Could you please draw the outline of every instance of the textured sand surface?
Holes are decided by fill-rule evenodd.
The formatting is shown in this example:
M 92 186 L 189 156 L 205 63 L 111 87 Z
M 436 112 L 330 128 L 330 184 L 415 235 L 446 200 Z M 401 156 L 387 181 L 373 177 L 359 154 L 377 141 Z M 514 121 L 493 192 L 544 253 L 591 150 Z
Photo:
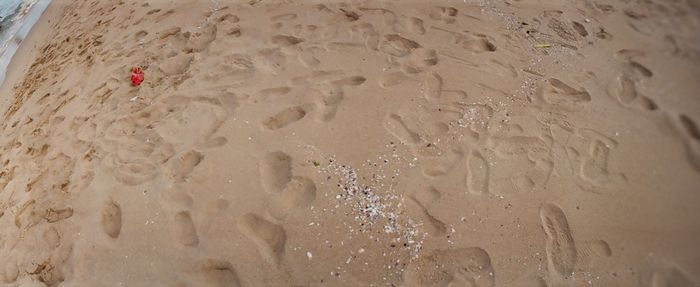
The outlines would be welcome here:
M 56 1 L 47 10 L 15 56 L 0 94 L 0 286 L 650 286 L 700 286 L 700 272 L 700 4 L 695 0 L 443 1 L 202 1 L 186 0 L 118 1 Z M 141 65 L 146 79 L 139 88 L 129 85 L 130 70 Z

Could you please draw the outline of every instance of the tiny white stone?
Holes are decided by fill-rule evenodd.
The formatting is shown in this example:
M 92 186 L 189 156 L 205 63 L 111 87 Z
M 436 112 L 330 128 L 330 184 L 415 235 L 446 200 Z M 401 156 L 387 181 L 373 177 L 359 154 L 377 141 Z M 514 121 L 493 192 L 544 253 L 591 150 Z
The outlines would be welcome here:
M 311 252 L 307 252 L 306 254 L 309 259 L 311 259 L 313 256 Z

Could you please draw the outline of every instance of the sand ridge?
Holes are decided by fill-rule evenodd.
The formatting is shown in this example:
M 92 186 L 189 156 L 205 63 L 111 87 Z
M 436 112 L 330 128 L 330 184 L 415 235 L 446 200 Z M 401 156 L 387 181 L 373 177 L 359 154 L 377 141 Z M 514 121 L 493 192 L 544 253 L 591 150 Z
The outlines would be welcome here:
M 27 59 L 25 73 L 2 87 L 3 106 L 0 163 L 0 284 L 14 286 L 698 286 L 700 279 L 698 208 L 700 175 L 699 83 L 691 78 L 698 73 L 700 8 L 692 1 L 567 1 L 556 4 L 537 1 L 439 1 L 435 2 L 353 1 L 322 3 L 310 1 L 56 1 L 49 6 L 50 28 L 25 40 L 36 45 L 36 58 Z M 132 87 L 127 79 L 132 66 L 142 66 L 146 79 L 140 87 Z

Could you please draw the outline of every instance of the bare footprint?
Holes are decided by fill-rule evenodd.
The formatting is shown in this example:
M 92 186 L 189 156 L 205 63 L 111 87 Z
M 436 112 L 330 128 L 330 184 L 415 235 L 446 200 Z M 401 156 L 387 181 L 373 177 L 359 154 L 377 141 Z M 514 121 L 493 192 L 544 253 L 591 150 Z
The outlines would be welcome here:
M 70 218 L 73 214 L 73 209 L 69 207 L 65 207 L 67 208 L 56 209 L 52 208 L 47 209 L 45 215 L 44 213 L 44 218 L 47 222 L 52 223 L 56 222 Z
M 551 104 L 560 105 L 568 107 L 572 107 L 592 101 L 591 100 L 591 96 L 584 88 L 576 89 L 555 78 L 551 78 L 548 81 L 548 85 L 544 89 L 543 94 L 544 100 Z
M 421 48 L 417 48 L 411 53 L 410 58 L 413 63 L 418 67 L 428 67 L 433 66 L 438 64 L 439 60 L 437 51 L 433 49 Z
M 379 86 L 383 88 L 389 88 L 400 84 L 410 79 L 405 73 L 398 71 L 394 71 L 396 72 L 392 72 L 384 74 L 379 77 L 378 82 Z
M 175 214 L 174 219 L 172 223 L 173 232 L 173 236 L 178 243 L 188 246 L 194 246 L 198 244 L 199 240 L 194 223 L 189 212 L 187 211 L 180 211 Z
M 237 287 L 241 286 L 239 278 L 235 269 L 229 262 L 221 260 L 208 259 L 199 263 L 199 267 L 192 272 L 194 279 L 193 285 L 189 286 L 212 287 Z
M 282 96 L 287 94 L 291 92 L 291 88 L 287 86 L 279 86 L 281 87 L 276 87 L 263 89 L 257 92 L 256 96 L 252 99 L 255 102 L 264 101 L 262 102 L 272 99 L 278 99 Z
M 419 211 L 420 215 L 423 219 L 423 226 L 426 228 L 425 231 L 432 236 L 441 237 L 445 235 L 447 230 L 445 223 L 433 216 L 428 210 L 428 206 L 441 197 L 441 193 L 433 187 L 429 187 L 428 189 L 420 190 L 410 196 L 408 201 L 409 206 L 413 205 L 413 208 Z
M 494 52 L 497 50 L 497 46 L 485 35 L 479 34 L 471 34 L 469 35 L 459 35 L 456 40 L 458 44 L 461 44 L 462 48 L 475 53 L 488 52 Z
M 691 165 L 696 171 L 700 171 L 700 130 L 694 120 L 688 116 L 684 114 L 680 114 L 678 117 L 679 126 L 681 131 L 684 136 L 684 140 L 686 151 L 687 157 Z
M 589 34 L 584 25 L 578 22 L 574 21 L 572 21 L 572 26 L 573 28 L 580 36 L 585 37 L 589 35 Z
M 437 6 L 439 7 L 434 7 L 428 10 L 428 14 L 431 19 L 441 21 L 448 24 L 454 23 L 458 14 L 458 9 L 451 7 L 447 7 Z
M 414 41 L 396 34 L 388 34 L 384 36 L 384 41 L 381 46 L 381 50 L 386 53 L 390 55 L 398 57 L 402 57 L 406 56 L 410 54 L 412 50 L 419 48 L 421 45 Z
M 303 39 L 291 36 L 283 35 L 276 35 L 271 37 L 271 43 L 274 45 L 282 47 L 294 46 L 304 41 Z
M 101 222 L 103 230 L 107 235 L 113 238 L 117 238 L 120 234 L 122 222 L 122 214 L 121 209 L 119 205 L 113 201 L 108 201 L 110 202 L 106 202 L 103 208 Z
M 295 176 L 291 180 L 286 186 L 279 197 L 274 202 L 271 209 L 268 212 L 275 218 L 279 220 L 283 220 L 291 213 L 297 210 L 305 209 L 311 206 L 316 197 L 316 188 L 315 184 L 312 180 L 305 177 Z
M 321 63 L 311 50 L 306 49 L 306 50 L 301 51 L 298 56 L 298 58 L 302 65 L 303 65 L 308 68 L 312 68 L 320 64 Z
M 295 176 L 286 186 L 280 198 L 280 203 L 281 201 L 286 208 L 306 208 L 313 202 L 316 196 L 316 186 L 312 180 L 304 177 Z
M 547 255 L 548 267 L 550 272 L 557 275 L 562 278 L 567 278 L 572 275 L 577 260 L 578 254 L 571 231 L 564 213 L 559 207 L 551 203 L 547 203 L 540 208 L 540 215 L 543 228 L 547 236 L 546 248 L 545 249 Z
M 242 233 L 256 245 L 258 249 L 258 251 L 264 259 L 273 264 L 278 264 L 284 251 L 286 242 L 286 234 L 283 228 L 257 215 L 248 213 L 239 218 L 237 224 Z
M 420 136 L 415 132 L 408 127 L 402 118 L 402 117 L 395 113 L 391 113 L 385 118 L 384 123 L 384 128 L 403 143 L 410 145 L 414 145 L 420 142 Z
M 458 164 L 458 163 L 463 162 L 464 154 L 461 150 L 449 150 L 438 157 L 433 159 L 429 159 L 422 169 L 424 175 L 428 177 L 436 177 L 445 175 L 451 172 Z
M 421 35 L 425 34 L 426 30 L 424 26 L 424 22 L 420 18 L 414 17 L 410 17 L 405 20 L 407 28 L 410 32 L 420 35 Z
M 425 98 L 429 101 L 433 101 L 437 100 L 440 96 L 442 92 L 443 86 L 443 80 L 441 76 L 437 73 L 431 73 L 426 76 L 424 81 L 425 93 Z
M 495 276 L 493 267 L 489 255 L 484 249 L 477 247 L 466 248 L 439 250 L 428 252 L 410 263 L 406 268 L 404 275 L 404 283 L 408 286 L 436 287 L 455 286 L 490 287 L 495 286 Z
M 488 193 L 489 183 L 489 167 L 488 163 L 481 153 L 475 150 L 470 155 L 468 159 L 467 180 L 467 187 L 470 193 L 481 194 Z
M 60 243 L 61 236 L 56 228 L 52 226 L 49 226 L 44 232 L 42 236 L 44 240 L 44 241 L 48 246 L 48 247 L 52 249 L 57 247 L 61 244 Z
M 687 286 L 699 286 L 700 284 L 691 281 L 681 270 L 674 266 L 671 267 L 661 268 L 654 271 L 650 279 L 650 287 L 664 287 Z
M 186 180 L 189 175 L 194 169 L 194 168 L 200 164 L 204 157 L 200 152 L 193 150 L 189 150 L 175 157 L 168 161 L 168 174 L 171 179 L 176 182 L 180 182 Z
M 162 65 L 158 68 L 167 76 L 171 76 L 178 75 L 185 73 L 188 69 L 191 63 L 194 58 L 194 54 L 187 54 L 184 53 L 177 55 L 164 60 Z
M 306 111 L 303 107 L 299 106 L 295 106 L 286 109 L 267 119 L 262 122 L 263 127 L 269 130 L 276 130 L 287 126 L 295 122 L 300 120 L 305 117 Z
M 609 171 L 608 164 L 611 152 L 616 143 L 613 140 L 600 137 L 596 137 L 591 140 L 588 153 L 583 159 L 579 171 L 581 178 L 597 186 L 605 186 L 611 183 L 623 181 L 625 180 L 624 174 L 611 172 Z
M 277 194 L 284 190 L 287 185 L 292 179 L 292 158 L 286 153 L 279 151 L 266 153 L 259 164 L 260 180 L 262 185 L 266 192 L 273 194 Z
M 621 103 L 625 104 L 629 104 L 637 98 L 638 94 L 636 89 L 635 84 L 627 75 L 623 74 L 617 77 L 617 84 L 616 91 L 613 93 L 617 94 L 617 98 Z
M 126 185 L 138 185 L 154 179 L 158 173 L 158 168 L 154 165 L 144 160 L 129 162 L 125 162 L 119 159 L 116 155 L 112 154 L 107 156 L 103 161 L 108 167 L 108 168 L 117 181 Z

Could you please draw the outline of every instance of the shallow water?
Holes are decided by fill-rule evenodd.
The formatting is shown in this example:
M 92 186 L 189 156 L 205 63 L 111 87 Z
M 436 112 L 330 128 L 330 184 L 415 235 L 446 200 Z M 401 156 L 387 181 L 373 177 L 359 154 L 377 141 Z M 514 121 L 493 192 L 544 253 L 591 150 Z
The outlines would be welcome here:
M 50 2 L 50 0 L 1 0 L 0 5 L 0 84 L 4 81 L 5 73 L 12 57 L 14 55 L 22 41 L 27 35 L 33 26 L 37 21 Z

